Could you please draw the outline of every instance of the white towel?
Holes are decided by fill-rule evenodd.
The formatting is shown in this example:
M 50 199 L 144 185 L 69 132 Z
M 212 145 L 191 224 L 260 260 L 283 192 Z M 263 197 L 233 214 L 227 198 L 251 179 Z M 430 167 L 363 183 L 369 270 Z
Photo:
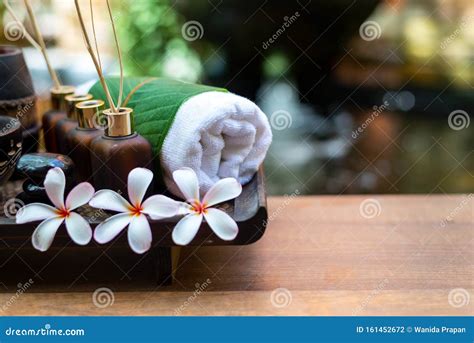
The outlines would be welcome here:
M 231 93 L 219 92 L 205 92 L 190 98 L 181 105 L 175 117 L 172 125 L 164 141 L 160 155 L 165 184 L 174 195 L 181 195 L 172 178 L 172 172 L 182 167 L 190 167 L 198 174 L 202 194 L 207 192 L 211 186 L 221 178 L 234 177 L 243 185 L 249 182 L 263 161 L 272 140 L 271 129 L 267 118 L 257 105 L 245 98 Z

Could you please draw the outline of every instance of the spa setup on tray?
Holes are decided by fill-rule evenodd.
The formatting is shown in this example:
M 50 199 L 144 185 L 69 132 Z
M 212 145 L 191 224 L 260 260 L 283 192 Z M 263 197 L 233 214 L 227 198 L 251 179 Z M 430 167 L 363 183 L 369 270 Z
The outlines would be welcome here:
M 86 47 L 97 72 L 98 80 L 75 87 L 62 84 L 52 66 L 30 2 L 23 0 L 34 34 L 29 34 L 8 2 L 4 0 L 8 11 L 24 30 L 26 39 L 42 53 L 54 86 L 51 90 L 51 109 L 42 115 L 42 135 L 46 151 L 28 153 L 13 162 L 14 178 L 25 181 L 15 198 L 22 203 L 15 216 L 0 219 L 6 240 L 9 234 L 30 236 L 34 249 L 44 252 L 66 239 L 82 246 L 95 242 L 105 244 L 126 236 L 126 244 L 134 253 L 141 254 L 153 248 L 167 248 L 188 245 L 208 245 L 251 244 L 263 235 L 267 222 L 266 195 L 261 167 L 272 140 L 272 134 L 266 115 L 252 101 L 220 88 L 155 77 L 124 76 L 119 41 L 110 4 L 106 1 L 120 68 L 120 76 L 105 77 L 100 56 L 93 17 L 93 8 L 87 9 L 91 16 L 91 27 L 86 27 L 80 0 L 75 0 L 76 11 Z

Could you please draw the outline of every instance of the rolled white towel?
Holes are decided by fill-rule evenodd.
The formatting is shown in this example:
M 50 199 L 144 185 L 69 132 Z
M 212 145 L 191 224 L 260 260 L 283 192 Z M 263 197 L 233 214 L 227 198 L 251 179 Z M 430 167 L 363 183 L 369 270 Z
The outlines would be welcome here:
M 186 167 L 192 168 L 197 174 L 200 182 L 201 192 L 206 193 L 211 186 L 221 178 L 234 177 L 243 185 L 249 182 L 263 161 L 265 157 L 272 140 L 271 130 L 267 117 L 256 104 L 245 98 L 231 93 L 212 91 L 193 96 L 182 104 L 177 112 L 172 125 L 164 141 L 160 155 L 161 164 L 163 171 L 165 184 L 172 193 L 176 195 L 180 193 L 172 177 L 172 173 L 179 168 Z

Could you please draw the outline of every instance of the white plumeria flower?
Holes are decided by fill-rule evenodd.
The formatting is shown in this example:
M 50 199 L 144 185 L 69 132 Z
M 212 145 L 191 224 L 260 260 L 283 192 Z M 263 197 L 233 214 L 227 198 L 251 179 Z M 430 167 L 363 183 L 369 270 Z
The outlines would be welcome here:
M 80 215 L 72 211 L 88 203 L 94 194 L 94 189 L 91 184 L 84 182 L 79 184 L 70 191 L 64 204 L 64 193 L 66 181 L 63 171 L 59 168 L 53 168 L 48 171 L 44 182 L 44 186 L 48 197 L 55 207 L 41 203 L 34 203 L 26 205 L 19 210 L 16 216 L 16 223 L 20 224 L 35 221 L 43 220 L 35 230 L 32 236 L 32 243 L 35 249 L 42 251 L 48 250 L 52 243 L 56 233 L 61 224 L 65 221 L 68 234 L 74 242 L 80 245 L 85 245 L 89 243 L 92 237 L 92 230 L 88 222 Z
M 201 225 L 203 218 L 205 218 L 210 227 L 217 236 L 223 240 L 229 241 L 235 239 L 238 233 L 238 227 L 236 222 L 227 214 L 224 211 L 211 207 L 217 204 L 233 199 L 239 196 L 242 191 L 242 187 L 236 179 L 232 178 L 225 178 L 220 180 L 212 186 L 202 199 L 201 201 L 199 195 L 199 186 L 198 179 L 194 170 L 187 168 L 182 168 L 173 172 L 174 180 L 185 198 L 187 203 L 181 203 L 182 207 L 181 213 L 187 214 L 177 224 L 172 233 L 173 240 L 176 244 L 183 245 L 189 244 L 195 237 Z
M 111 190 L 101 190 L 97 192 L 89 203 L 93 207 L 118 212 L 122 212 L 107 219 L 96 227 L 94 237 L 97 242 L 103 244 L 112 241 L 128 224 L 128 242 L 133 251 L 139 254 L 146 252 L 150 249 L 152 240 L 152 235 L 150 226 L 146 215 L 159 219 L 175 216 L 178 212 L 181 204 L 163 195 L 154 195 L 143 201 L 146 192 L 153 178 L 153 174 L 150 170 L 143 168 L 135 168 L 129 173 L 127 186 L 130 203 L 116 192 Z

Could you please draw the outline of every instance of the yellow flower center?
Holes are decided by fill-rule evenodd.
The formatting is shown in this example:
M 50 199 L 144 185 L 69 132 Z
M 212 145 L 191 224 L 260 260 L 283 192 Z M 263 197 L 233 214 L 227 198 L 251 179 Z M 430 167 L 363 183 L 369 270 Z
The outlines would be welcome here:
M 207 213 L 207 205 L 198 201 L 195 201 L 193 205 L 192 203 L 192 207 L 193 211 L 197 213 L 198 214 L 203 214 Z
M 138 204 L 129 208 L 130 211 L 132 216 L 140 216 L 138 215 L 142 214 L 143 208 L 141 204 Z
M 60 209 L 57 209 L 56 211 L 59 217 L 63 218 L 67 218 L 70 214 L 70 211 L 68 209 L 64 208 Z

